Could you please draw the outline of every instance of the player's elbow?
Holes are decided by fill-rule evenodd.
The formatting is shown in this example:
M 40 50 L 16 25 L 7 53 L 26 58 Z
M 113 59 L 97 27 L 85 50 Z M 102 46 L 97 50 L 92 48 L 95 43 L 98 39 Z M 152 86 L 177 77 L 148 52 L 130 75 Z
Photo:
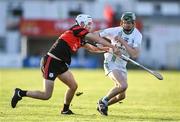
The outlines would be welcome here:
M 128 89 L 128 84 L 126 83 L 122 84 L 118 84 L 117 86 L 119 90 L 120 93 L 126 91 L 127 87 Z

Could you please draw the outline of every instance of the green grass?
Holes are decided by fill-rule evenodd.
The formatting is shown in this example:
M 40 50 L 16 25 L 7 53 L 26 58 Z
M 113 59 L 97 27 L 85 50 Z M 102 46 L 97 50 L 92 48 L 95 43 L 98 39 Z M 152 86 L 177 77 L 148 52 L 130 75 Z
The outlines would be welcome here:
M 109 116 L 101 116 L 96 110 L 96 104 L 99 98 L 105 95 L 108 90 L 113 86 L 113 82 L 108 78 L 104 76 L 103 70 L 97 70 L 73 69 L 72 71 L 75 77 L 79 84 L 78 91 L 83 91 L 84 94 L 78 97 L 76 95 L 73 100 L 71 108 L 77 115 L 67 116 L 60 115 L 60 111 L 63 105 L 63 100 L 64 94 L 66 87 L 61 81 L 56 80 L 54 92 L 52 97 L 50 100 L 46 101 L 37 100 L 29 98 L 25 98 L 19 103 L 15 109 L 12 109 L 10 105 L 11 96 L 15 87 L 19 87 L 23 89 L 32 89 L 30 90 L 42 89 L 42 80 L 41 73 L 39 69 L 1 69 L 0 72 L 0 122 L 9 122 L 32 121 L 36 122 L 40 121 L 45 122 L 53 122 L 57 121 L 62 122 L 117 122 L 126 121 L 130 122 L 139 121 L 150 121 L 154 122 L 159 121 L 159 122 L 166 121 L 168 122 L 173 121 L 180 121 L 180 72 L 174 71 L 168 71 L 160 72 L 164 75 L 164 80 L 162 81 L 157 80 L 156 78 L 144 71 L 134 70 L 128 72 L 128 82 L 129 86 L 127 90 L 127 96 L 121 105 L 118 103 L 109 107 Z

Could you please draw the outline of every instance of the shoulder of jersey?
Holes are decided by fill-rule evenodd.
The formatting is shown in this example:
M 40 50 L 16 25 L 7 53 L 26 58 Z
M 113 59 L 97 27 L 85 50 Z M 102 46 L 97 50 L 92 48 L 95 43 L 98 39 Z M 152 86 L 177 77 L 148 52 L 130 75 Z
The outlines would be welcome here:
M 113 32 L 122 31 L 122 27 L 118 26 L 120 27 L 112 27 L 111 29 Z
M 139 34 L 141 36 L 142 36 L 141 32 L 136 28 L 135 27 L 135 32 Z
M 116 27 L 113 28 L 117 30 L 121 30 L 124 29 L 120 26 Z

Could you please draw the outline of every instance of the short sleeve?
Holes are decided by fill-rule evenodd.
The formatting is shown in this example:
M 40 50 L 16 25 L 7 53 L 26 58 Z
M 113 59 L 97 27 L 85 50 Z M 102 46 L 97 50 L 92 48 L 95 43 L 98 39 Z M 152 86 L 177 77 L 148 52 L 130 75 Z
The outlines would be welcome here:
M 142 38 L 142 34 L 140 32 L 135 38 L 134 42 L 133 47 L 140 48 L 141 46 Z
M 76 26 L 73 28 L 72 29 L 74 36 L 81 37 L 82 38 L 87 34 L 90 32 L 86 29 L 79 26 Z
M 114 30 L 113 28 L 110 28 L 102 30 L 99 34 L 101 37 L 106 37 L 111 35 Z

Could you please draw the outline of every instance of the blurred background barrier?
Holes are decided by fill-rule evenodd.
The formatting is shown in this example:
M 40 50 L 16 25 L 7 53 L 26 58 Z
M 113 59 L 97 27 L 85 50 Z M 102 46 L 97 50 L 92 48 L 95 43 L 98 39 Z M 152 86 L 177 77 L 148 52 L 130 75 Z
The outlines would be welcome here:
M 140 58 L 136 59 L 137 61 L 146 66 L 156 69 L 175 69 L 180 70 L 180 25 L 179 21 L 180 17 L 180 0 L 116 0 L 35 0 L 0 0 L 0 6 L 1 10 L 0 15 L 0 68 L 14 67 L 18 68 L 25 67 L 38 67 L 39 63 L 40 57 L 46 54 L 51 45 L 52 45 L 59 35 L 75 23 L 74 19 L 76 15 L 83 13 L 90 14 L 94 20 L 94 30 L 97 30 L 115 26 L 119 26 L 121 14 L 125 11 L 132 11 L 136 13 L 137 17 L 136 25 L 143 35 L 143 39 Z M 83 49 L 81 49 L 78 53 L 73 55 L 72 63 L 71 67 L 100 68 L 103 64 L 103 54 L 92 54 Z M 131 69 L 135 66 L 128 65 Z
M 72 62 L 70 67 L 75 68 L 96 68 L 101 67 L 99 62 L 97 62 L 97 58 L 93 57 L 91 57 L 85 58 L 80 60 L 80 59 L 76 57 L 72 57 Z M 26 57 L 23 61 L 23 62 L 22 66 L 25 67 L 31 68 L 35 68 L 40 66 L 40 62 L 41 58 L 40 56 L 30 56 Z M 11 67 L 13 66 L 12 64 Z M 15 62 L 14 60 L 13 62 Z
M 26 57 L 23 61 L 23 67 L 39 67 L 40 66 L 40 62 L 41 58 L 40 56 L 28 56 L 30 57 Z

